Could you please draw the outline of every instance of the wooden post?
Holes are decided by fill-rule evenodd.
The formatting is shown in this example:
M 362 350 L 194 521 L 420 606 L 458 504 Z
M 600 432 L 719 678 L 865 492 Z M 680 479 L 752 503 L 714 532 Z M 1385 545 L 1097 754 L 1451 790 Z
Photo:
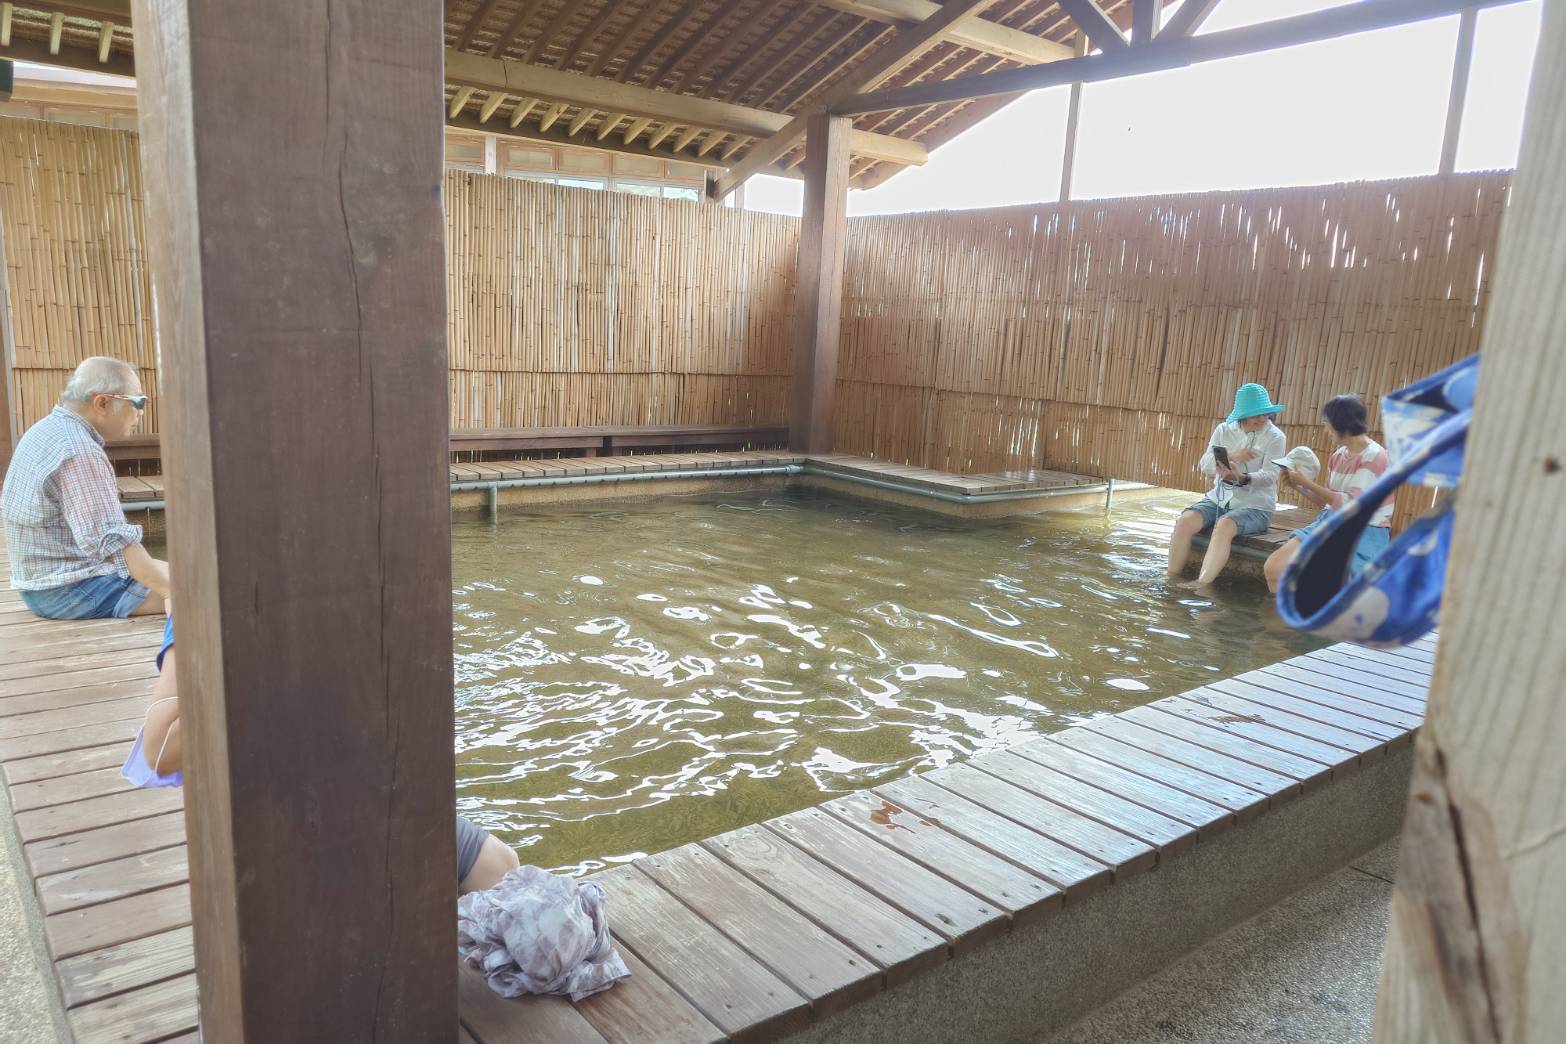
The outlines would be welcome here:
M 1456 156 L 1462 124 L 1473 51 L 1478 9 L 1468 8 L 1461 13 L 1449 94 L 1449 99 L 1438 173 L 1449 174 L 1455 171 Z
M 1558 522 L 1566 507 L 1566 432 L 1545 420 L 1566 394 L 1566 308 L 1559 295 L 1566 278 L 1566 124 L 1566 6 L 1546 3 L 1512 200 L 1499 243 L 1493 300 L 1485 330 L 1482 371 L 1442 610 L 1441 637 L 1426 723 L 1420 733 L 1375 1021 L 1375 1040 L 1382 1042 L 1544 1042 L 1566 1037 L 1566 992 L 1559 984 L 1566 946 L 1566 762 L 1559 749 L 1566 712 L 1566 648 L 1560 625 L 1566 615 L 1566 533 Z
M 1070 200 L 1071 187 L 1080 116 L 1081 99 L 1084 85 L 1080 80 L 1071 84 L 1070 91 L 1067 126 L 1066 126 L 1059 201 L 1063 203 Z M 1086 38 L 1080 31 L 1075 38 L 1074 53 L 1079 57 L 1086 54 Z
M 790 448 L 796 452 L 823 454 L 833 451 L 832 414 L 834 401 L 845 249 L 851 119 L 816 113 L 808 118 L 806 133 L 805 188 L 798 254 L 792 412 L 790 416 Z
M 151 256 L 160 313 L 164 437 L 181 705 L 187 763 L 185 804 L 203 1040 L 261 1044 L 300 1040 L 450 1041 L 456 1036 L 453 728 L 442 165 L 440 5 L 431 0 L 136 0 L 138 96 Z

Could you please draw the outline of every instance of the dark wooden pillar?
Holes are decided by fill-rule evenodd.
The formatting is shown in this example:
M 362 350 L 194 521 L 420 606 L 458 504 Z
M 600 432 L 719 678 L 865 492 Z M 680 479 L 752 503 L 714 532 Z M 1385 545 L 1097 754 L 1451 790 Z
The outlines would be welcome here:
M 794 382 L 790 429 L 790 448 L 796 452 L 827 453 L 832 451 L 832 414 L 835 388 L 845 248 L 849 154 L 850 118 L 820 114 L 809 117 L 806 134 L 805 189 L 797 271 L 796 320 L 794 339 Z
M 181 700 L 187 755 L 186 813 L 204 1039 L 224 1042 L 452 1040 L 456 1034 L 451 626 L 442 171 L 442 13 L 434 0 L 135 0 L 138 88 L 154 279 L 160 314 L 164 438 Z

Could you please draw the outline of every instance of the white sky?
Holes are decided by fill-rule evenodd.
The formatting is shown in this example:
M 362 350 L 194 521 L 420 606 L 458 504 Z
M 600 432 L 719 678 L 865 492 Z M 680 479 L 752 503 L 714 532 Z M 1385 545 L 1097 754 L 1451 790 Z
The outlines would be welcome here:
M 1072 196 L 1085 198 L 1323 183 L 1431 174 L 1438 164 L 1458 22 L 1454 17 L 1084 87 Z M 1062 86 L 1030 93 L 935 151 L 925 167 L 908 169 L 875 190 L 850 192 L 849 213 L 864 214 L 996 206 L 1058 199 L 1069 88 Z M 1460 171 L 1516 166 L 1522 117 L 1541 17 L 1541 0 L 1481 11 L 1457 162 Z M 1202 29 L 1203 33 L 1339 5 L 1343 0 L 1222 0 Z M 801 182 L 760 176 L 746 185 L 746 208 L 799 214 Z

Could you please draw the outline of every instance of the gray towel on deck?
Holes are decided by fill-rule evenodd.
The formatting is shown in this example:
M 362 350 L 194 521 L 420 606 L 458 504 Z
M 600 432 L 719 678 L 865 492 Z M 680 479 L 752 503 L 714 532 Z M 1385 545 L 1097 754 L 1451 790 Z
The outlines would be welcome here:
M 509 999 L 526 994 L 565 995 L 576 1001 L 605 989 L 631 974 L 613 945 L 604 911 L 605 890 L 599 884 L 548 873 L 532 865 L 510 871 L 495 887 L 459 898 L 458 952 L 469 964 L 482 970 L 492 991 Z

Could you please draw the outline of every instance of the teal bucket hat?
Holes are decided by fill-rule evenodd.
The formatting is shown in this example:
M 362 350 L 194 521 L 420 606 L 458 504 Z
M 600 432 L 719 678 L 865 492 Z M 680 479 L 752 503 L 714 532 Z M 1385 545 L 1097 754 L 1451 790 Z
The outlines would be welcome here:
M 1281 405 L 1272 403 L 1267 389 L 1259 383 L 1248 383 L 1241 386 L 1235 394 L 1234 408 L 1227 418 L 1228 422 L 1235 422 L 1262 415 L 1277 415 L 1285 408 Z

